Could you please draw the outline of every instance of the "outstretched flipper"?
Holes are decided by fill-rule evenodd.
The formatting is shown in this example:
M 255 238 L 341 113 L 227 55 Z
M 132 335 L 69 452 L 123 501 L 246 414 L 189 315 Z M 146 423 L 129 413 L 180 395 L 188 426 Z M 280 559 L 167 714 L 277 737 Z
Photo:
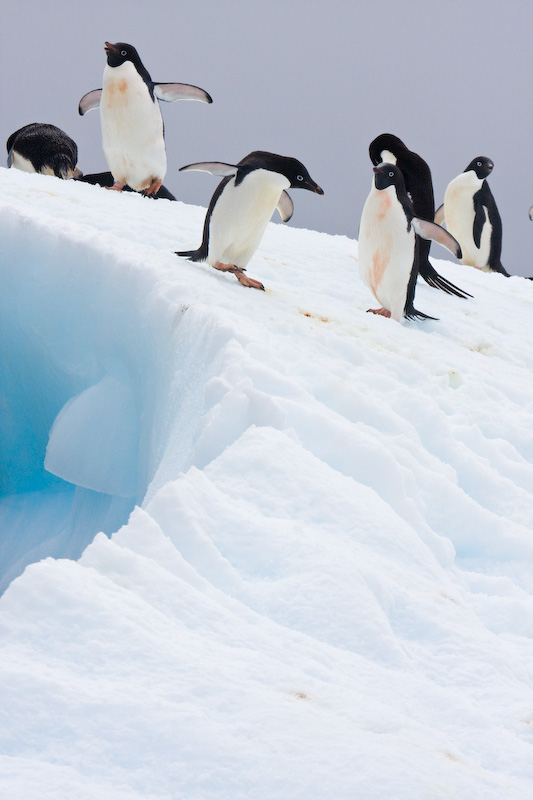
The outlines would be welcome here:
M 434 241 L 440 244 L 451 252 L 456 258 L 461 259 L 462 255 L 461 247 L 455 238 L 447 231 L 439 225 L 426 220 L 414 217 L 412 221 L 413 229 L 421 238 Z
M 229 164 L 222 162 L 200 162 L 194 163 L 184 166 L 179 169 L 180 172 L 185 171 L 204 171 L 216 176 L 225 177 L 236 175 L 239 168 L 238 166 Z
M 294 209 L 293 201 L 287 192 L 283 190 L 277 205 L 277 209 L 281 217 L 283 222 L 289 221 L 293 215 Z
M 89 92 L 82 97 L 79 103 L 78 109 L 79 115 L 83 115 L 87 113 L 87 112 L 96 108 L 99 108 L 101 100 L 102 89 L 97 89 Z
M 160 100 L 168 102 L 173 102 L 179 100 L 194 100 L 211 104 L 213 101 L 210 95 L 204 90 L 198 87 L 192 85 L 181 83 L 154 83 L 153 90 L 156 97 Z

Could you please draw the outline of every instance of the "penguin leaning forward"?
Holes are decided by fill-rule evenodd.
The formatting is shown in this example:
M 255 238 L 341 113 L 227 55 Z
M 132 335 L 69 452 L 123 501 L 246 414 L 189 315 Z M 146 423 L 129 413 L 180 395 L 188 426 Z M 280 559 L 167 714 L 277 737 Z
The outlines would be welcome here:
M 433 222 L 415 217 L 413 205 L 407 193 L 402 173 L 394 164 L 382 163 L 374 168 L 372 187 L 363 209 L 360 226 L 358 258 L 361 278 L 381 305 L 379 309 L 368 309 L 373 313 L 400 321 L 403 316 L 408 318 L 435 319 L 415 309 L 413 304 L 418 271 L 416 255 L 416 237 L 436 241 L 459 258 L 462 251 L 457 241 L 445 230 Z
M 148 195 L 156 193 L 161 187 L 167 166 L 163 121 L 158 101 L 195 100 L 212 104 L 212 99 L 208 93 L 197 87 L 180 83 L 157 83 L 152 80 L 133 45 L 121 42 L 114 44 L 105 42 L 107 61 L 103 77 L 103 87 L 92 91 L 83 96 L 79 104 L 79 114 L 83 115 L 95 108 L 100 108 L 103 150 L 109 168 L 114 178 L 112 189 L 120 191 L 127 185 L 136 191 L 142 191 Z
M 199 162 L 182 167 L 180 171 L 205 171 L 223 178 L 213 195 L 205 218 L 202 243 L 197 250 L 175 253 L 192 261 L 205 261 L 216 269 L 234 274 L 243 286 L 264 290 L 263 284 L 244 275 L 245 268 L 257 249 L 267 225 L 276 207 L 285 223 L 293 215 L 293 204 L 286 188 L 303 188 L 323 196 L 323 191 L 311 177 L 303 164 L 296 159 L 262 151 L 254 151 L 236 164 L 229 164 L 221 162 Z
M 375 138 L 369 146 L 370 159 L 374 165 L 384 162 L 395 164 L 401 171 L 404 179 L 407 192 L 412 202 L 415 216 L 433 222 L 435 211 L 434 192 L 430 167 L 424 159 L 416 153 L 410 150 L 399 137 L 389 133 L 384 133 Z M 419 273 L 428 285 L 463 298 L 472 296 L 438 273 L 429 261 L 431 242 L 416 236 L 416 255 Z

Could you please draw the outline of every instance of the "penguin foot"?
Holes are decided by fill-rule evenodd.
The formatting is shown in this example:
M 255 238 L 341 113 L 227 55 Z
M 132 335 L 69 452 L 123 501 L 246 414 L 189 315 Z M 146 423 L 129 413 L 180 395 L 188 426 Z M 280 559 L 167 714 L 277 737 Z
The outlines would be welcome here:
M 216 270 L 233 273 L 241 284 L 247 287 L 259 289 L 264 291 L 264 284 L 245 275 L 245 269 L 232 264 L 225 264 L 221 262 L 217 262 L 213 265 Z
M 149 187 L 142 191 L 145 196 L 149 196 L 158 192 L 162 185 L 162 179 L 155 179 Z
M 105 188 L 109 190 L 112 190 L 122 192 L 125 185 L 125 183 L 116 182 L 111 186 L 106 186 Z
M 371 313 L 383 316 L 387 318 L 391 318 L 391 312 L 387 309 L 386 309 L 382 307 L 378 309 L 367 309 L 367 313 Z

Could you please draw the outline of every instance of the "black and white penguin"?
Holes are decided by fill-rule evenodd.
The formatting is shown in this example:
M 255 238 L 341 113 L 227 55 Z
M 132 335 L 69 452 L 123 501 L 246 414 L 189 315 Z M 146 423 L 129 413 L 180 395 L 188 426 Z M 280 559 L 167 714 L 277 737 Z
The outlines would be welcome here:
M 21 128 L 10 135 L 6 143 L 8 155 L 7 160 L 7 165 L 24 171 L 52 175 L 64 179 L 72 178 L 76 173 L 78 150 L 76 143 L 61 129 L 51 124 L 41 123 L 31 123 Z
M 100 107 L 103 149 L 106 160 L 115 180 L 112 189 L 121 191 L 126 184 L 136 191 L 142 191 L 146 194 L 156 193 L 161 186 L 167 166 L 163 121 L 158 101 L 195 100 L 211 103 L 212 99 L 205 91 L 197 87 L 180 83 L 157 83 L 152 80 L 134 47 L 127 43 L 106 44 L 107 64 L 104 70 L 103 88 L 94 90 L 83 96 L 79 104 L 79 114 L 83 115 L 94 108 Z
M 382 163 L 375 167 L 372 187 L 363 209 L 360 226 L 358 258 L 361 278 L 371 290 L 382 307 L 368 311 L 400 321 L 403 315 L 409 318 L 431 318 L 413 307 L 417 274 L 416 251 L 416 237 L 436 241 L 458 257 L 461 253 L 459 245 L 449 233 L 435 223 L 419 218 L 415 215 L 413 205 L 407 193 L 402 173 L 397 166 L 389 163 Z
M 232 272 L 244 286 L 260 289 L 264 289 L 263 284 L 244 275 L 245 268 L 255 252 L 274 211 L 277 207 L 283 222 L 289 221 L 293 212 L 293 202 L 286 191 L 289 187 L 306 189 L 323 196 L 323 191 L 311 177 L 303 164 L 298 159 L 255 150 L 235 165 L 219 162 L 201 162 L 182 167 L 180 171 L 199 170 L 223 177 L 212 197 L 205 219 L 202 244 L 197 250 L 176 252 L 180 256 L 186 257 L 193 261 L 205 261 L 218 270 Z
M 447 230 L 459 241 L 462 251 L 461 263 L 487 271 L 497 272 L 509 277 L 508 273 L 501 264 L 502 226 L 501 218 L 493 196 L 486 179 L 493 169 L 494 165 L 491 159 L 481 156 L 472 160 L 463 172 L 449 183 L 445 193 L 444 202 L 434 217 L 441 222 L 445 222 Z
M 108 188 L 112 188 L 114 181 L 111 172 L 105 171 L 107 172 L 96 173 L 92 173 L 76 177 L 76 180 L 83 182 Z M 177 199 L 163 184 L 157 192 L 150 194 L 149 197 L 155 199 L 166 199 L 174 201 Z M 123 188 L 124 191 L 133 191 L 127 184 Z
M 395 164 L 401 171 L 405 182 L 405 186 L 413 205 L 414 213 L 418 218 L 433 221 L 435 210 L 434 194 L 430 167 L 424 159 L 416 153 L 408 149 L 401 139 L 391 133 L 384 133 L 373 140 L 369 147 L 370 159 L 374 165 L 384 162 Z M 429 254 L 431 243 L 417 236 L 416 241 L 416 257 L 419 273 L 426 282 L 431 286 L 463 298 L 471 296 L 440 275 L 429 261 Z

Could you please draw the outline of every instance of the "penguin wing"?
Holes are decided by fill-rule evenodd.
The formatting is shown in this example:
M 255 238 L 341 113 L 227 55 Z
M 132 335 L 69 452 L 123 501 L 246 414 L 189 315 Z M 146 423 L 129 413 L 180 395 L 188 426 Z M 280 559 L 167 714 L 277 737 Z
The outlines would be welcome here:
M 210 104 L 213 102 L 211 96 L 201 88 L 187 84 L 179 83 L 155 83 L 153 89 L 155 96 L 160 100 L 170 102 L 181 100 L 196 100 Z
M 451 252 L 456 258 L 460 259 L 462 255 L 461 247 L 455 238 L 443 228 L 439 225 L 426 220 L 421 219 L 417 217 L 413 217 L 412 224 L 414 231 L 422 238 L 428 240 L 432 240 L 440 244 Z
M 475 244 L 478 249 L 480 248 L 482 231 L 487 219 L 487 210 L 485 207 L 482 189 L 477 192 L 473 195 L 474 209 L 473 234 L 473 239 Z
M 280 215 L 283 222 L 289 221 L 293 215 L 294 209 L 293 201 L 287 192 L 284 189 L 281 194 L 277 205 L 277 209 Z
M 79 103 L 78 109 L 79 115 L 84 115 L 89 111 L 99 107 L 101 99 L 102 89 L 97 89 L 89 92 L 82 97 Z
M 441 225 L 445 223 L 444 203 L 443 205 L 442 203 L 436 211 L 434 217 L 434 221 L 436 224 Z
M 204 171 L 216 176 L 223 177 L 227 177 L 236 175 L 239 167 L 235 165 L 227 164 L 223 162 L 197 162 L 180 168 L 179 171 Z

